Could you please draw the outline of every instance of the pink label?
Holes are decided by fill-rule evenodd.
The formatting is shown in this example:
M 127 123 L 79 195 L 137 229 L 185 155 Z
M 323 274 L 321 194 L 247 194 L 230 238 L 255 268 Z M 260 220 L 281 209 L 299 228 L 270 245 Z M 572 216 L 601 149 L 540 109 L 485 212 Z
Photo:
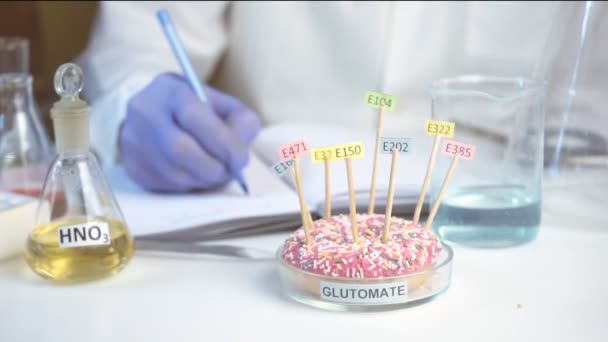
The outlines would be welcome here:
M 452 156 L 457 153 L 459 159 L 470 160 L 474 159 L 476 149 L 475 145 L 462 143 L 454 140 L 444 140 L 442 147 L 442 153 L 446 155 Z
M 281 161 L 287 161 L 292 159 L 296 156 L 298 156 L 308 151 L 309 151 L 309 146 L 308 142 L 304 139 L 300 139 L 300 140 L 281 146 L 278 150 L 279 157 Z

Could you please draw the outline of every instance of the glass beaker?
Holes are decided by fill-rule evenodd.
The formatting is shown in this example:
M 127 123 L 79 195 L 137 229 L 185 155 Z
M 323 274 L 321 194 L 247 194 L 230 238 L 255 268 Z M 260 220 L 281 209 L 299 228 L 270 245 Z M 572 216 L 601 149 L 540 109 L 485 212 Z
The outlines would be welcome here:
M 454 139 L 477 146 L 476 156 L 474 160 L 459 163 L 432 226 L 441 239 L 473 247 L 508 247 L 532 240 L 536 237 L 541 220 L 541 208 L 543 164 L 545 84 L 539 81 L 518 77 L 494 77 L 472 75 L 435 81 L 430 88 L 433 119 L 456 122 Z M 431 200 L 435 197 L 446 173 L 451 158 L 438 155 L 432 179 Z
M 50 146 L 48 139 L 38 117 L 33 98 L 32 89 L 32 78 L 29 74 L 19 73 L 5 73 L 0 75 L 0 190 L 19 193 L 32 196 L 38 196 L 40 192 L 51 159 Z
M 605 109 L 608 104 L 606 93 L 608 89 L 608 69 L 605 65 L 606 53 L 606 37 L 608 33 L 608 3 L 599 1 L 565 2 L 561 8 L 556 22 L 535 71 L 535 77 L 549 80 L 545 137 L 545 171 L 544 194 L 545 222 L 555 225 L 570 227 L 580 230 L 599 229 L 606 229 L 605 204 L 602 200 L 608 190 L 608 117 Z
M 29 43 L 27 39 L 20 37 L 0 37 L 0 73 L 29 73 Z

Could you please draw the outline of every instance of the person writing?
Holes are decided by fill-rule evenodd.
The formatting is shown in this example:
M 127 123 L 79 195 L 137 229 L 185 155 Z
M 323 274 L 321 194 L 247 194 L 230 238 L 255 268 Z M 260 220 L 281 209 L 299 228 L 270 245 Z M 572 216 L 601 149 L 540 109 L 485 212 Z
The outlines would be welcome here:
M 390 116 L 386 125 L 411 126 L 421 122 L 427 115 L 429 106 L 424 87 L 433 79 L 467 73 L 501 73 L 509 75 L 529 75 L 545 44 L 558 8 L 558 3 L 428 2 L 159 2 L 99 2 L 99 15 L 88 46 L 78 61 L 87 75 L 85 94 L 92 104 L 92 145 L 106 167 L 122 162 L 129 176 L 149 191 L 178 192 L 215 188 L 231 181 L 231 171 L 246 167 L 251 145 L 263 125 L 285 122 L 311 122 L 373 128 L 374 117 L 365 112 L 360 99 L 366 90 L 389 90 L 406 107 Z M 201 102 L 184 78 L 156 20 L 155 13 L 160 7 L 168 10 L 199 76 L 206 83 L 207 103 Z

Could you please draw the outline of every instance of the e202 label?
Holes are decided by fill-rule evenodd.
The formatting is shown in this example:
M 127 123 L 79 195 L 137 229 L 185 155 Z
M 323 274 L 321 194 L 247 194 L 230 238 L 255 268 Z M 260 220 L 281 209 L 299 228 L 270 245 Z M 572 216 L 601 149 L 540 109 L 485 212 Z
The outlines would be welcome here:
M 397 150 L 401 154 L 406 154 L 410 152 L 410 140 L 412 139 L 406 138 L 382 137 L 381 138 L 380 149 L 383 154 L 391 154 L 393 150 Z

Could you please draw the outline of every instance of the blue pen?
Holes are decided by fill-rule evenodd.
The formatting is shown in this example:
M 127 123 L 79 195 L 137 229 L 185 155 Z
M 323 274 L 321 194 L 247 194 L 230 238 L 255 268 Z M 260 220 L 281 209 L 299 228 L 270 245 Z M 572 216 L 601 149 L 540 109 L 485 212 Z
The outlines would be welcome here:
M 179 38 L 170 18 L 169 13 L 164 9 L 157 10 L 157 16 L 163 30 L 181 67 L 184 74 L 190 85 L 199 98 L 203 103 L 207 103 L 208 101 L 207 97 L 204 92 L 202 85 L 197 75 L 196 74 Z M 242 175 L 238 171 L 233 171 L 233 177 L 237 180 L 244 192 L 248 194 L 248 188 Z

